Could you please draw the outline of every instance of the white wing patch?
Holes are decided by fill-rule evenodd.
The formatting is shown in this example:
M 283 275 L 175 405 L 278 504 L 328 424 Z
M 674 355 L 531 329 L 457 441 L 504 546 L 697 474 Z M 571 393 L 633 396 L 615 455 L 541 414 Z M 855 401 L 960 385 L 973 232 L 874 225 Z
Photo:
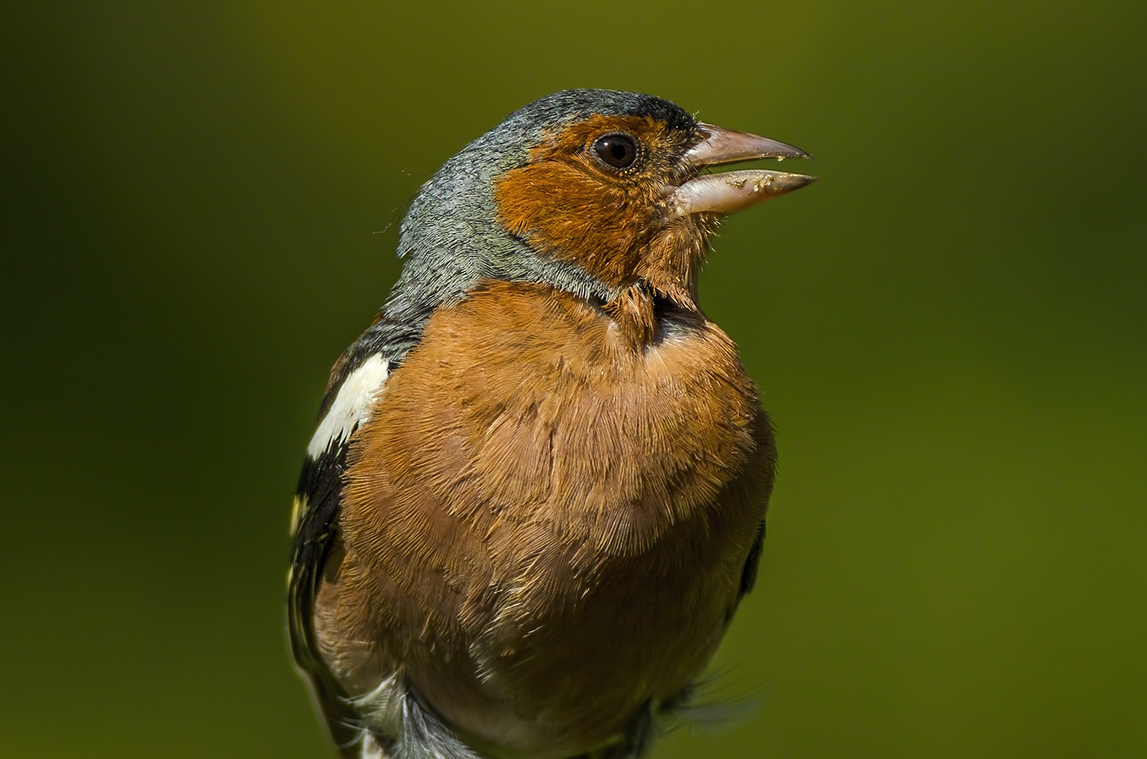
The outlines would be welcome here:
M 362 742 L 361 759 L 388 759 L 388 755 L 379 744 L 373 735 L 368 731 L 363 731 L 362 736 Z
M 316 460 L 326 451 L 345 442 L 355 428 L 369 418 L 373 404 L 383 387 L 388 376 L 389 361 L 376 353 L 348 376 L 339 389 L 333 402 L 318 427 L 307 448 L 308 457 Z

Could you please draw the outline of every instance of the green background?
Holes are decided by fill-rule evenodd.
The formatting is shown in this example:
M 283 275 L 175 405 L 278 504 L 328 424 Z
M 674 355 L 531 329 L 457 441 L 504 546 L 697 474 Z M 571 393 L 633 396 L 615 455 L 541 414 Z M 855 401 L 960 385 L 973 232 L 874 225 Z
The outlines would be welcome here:
M 5 9 L 3 140 L 3 587 L 0 623 L 0 757 L 331 757 L 286 651 L 282 604 L 290 496 L 329 366 L 380 306 L 397 271 L 395 224 L 406 202 L 444 159 L 520 105 L 558 88 L 600 86 L 651 92 L 675 100 L 708 121 L 789 141 L 815 153 L 818 184 L 728 221 L 701 284 L 706 311 L 737 339 L 779 427 L 782 460 L 761 581 L 717 658 L 729 692 L 753 694 L 759 706 L 741 725 L 665 741 L 655 757 L 1127 757 L 1147 755 L 1147 579 L 1145 498 L 1147 391 L 1147 100 L 1143 5 L 1121 2 L 658 3 L 504 4 L 214 2 L 122 2 L 23 4 Z

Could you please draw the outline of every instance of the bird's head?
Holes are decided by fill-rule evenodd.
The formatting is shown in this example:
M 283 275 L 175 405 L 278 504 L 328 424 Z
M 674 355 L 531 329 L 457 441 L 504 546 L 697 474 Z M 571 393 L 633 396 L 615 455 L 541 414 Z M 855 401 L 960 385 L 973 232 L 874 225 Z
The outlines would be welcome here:
M 549 95 L 522 108 L 455 156 L 421 189 L 402 225 L 399 253 L 409 258 L 394 298 L 431 307 L 456 298 L 483 279 L 538 281 L 607 304 L 637 290 L 695 309 L 696 277 L 720 218 L 808 184 L 814 177 L 759 169 L 704 174 L 709 167 L 750 160 L 811 157 L 802 150 L 774 140 L 702 123 L 674 103 L 648 95 L 604 90 L 571 90 Z

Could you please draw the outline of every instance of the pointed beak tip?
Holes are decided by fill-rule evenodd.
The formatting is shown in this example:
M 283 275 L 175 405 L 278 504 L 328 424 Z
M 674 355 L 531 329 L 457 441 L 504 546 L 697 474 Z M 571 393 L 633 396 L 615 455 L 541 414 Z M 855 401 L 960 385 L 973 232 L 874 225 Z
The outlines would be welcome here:
M 815 159 L 814 154 L 794 146 L 787 146 L 791 151 L 783 155 L 773 156 L 766 156 L 769 157 L 776 157 L 782 161 L 790 159 L 794 159 L 811 160 Z
M 772 172 L 773 176 L 772 183 L 775 187 L 774 194 L 778 195 L 787 193 L 807 186 L 817 181 L 818 176 L 799 174 L 781 174 L 777 172 Z

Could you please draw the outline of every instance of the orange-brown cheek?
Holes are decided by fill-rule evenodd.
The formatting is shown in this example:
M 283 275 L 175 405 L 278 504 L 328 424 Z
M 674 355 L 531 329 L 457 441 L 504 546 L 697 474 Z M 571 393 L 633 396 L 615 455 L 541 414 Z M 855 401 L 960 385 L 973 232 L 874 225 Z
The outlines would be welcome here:
M 495 192 L 501 223 L 512 233 L 523 237 L 538 251 L 577 265 L 607 284 L 619 287 L 634 283 L 642 250 L 654 234 L 655 216 L 650 204 L 636 188 L 592 180 L 584 171 L 559 161 L 544 161 L 509 171 L 498 181 Z

